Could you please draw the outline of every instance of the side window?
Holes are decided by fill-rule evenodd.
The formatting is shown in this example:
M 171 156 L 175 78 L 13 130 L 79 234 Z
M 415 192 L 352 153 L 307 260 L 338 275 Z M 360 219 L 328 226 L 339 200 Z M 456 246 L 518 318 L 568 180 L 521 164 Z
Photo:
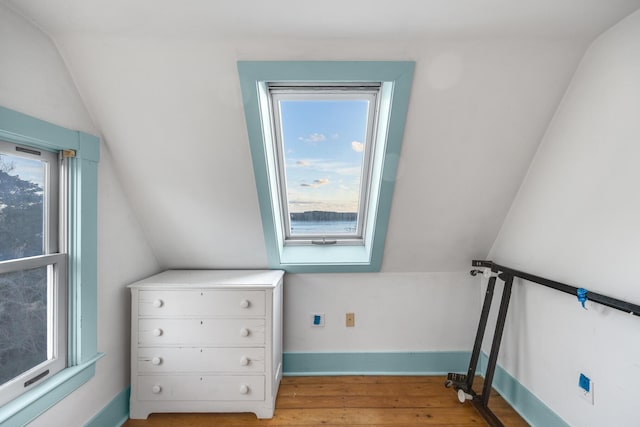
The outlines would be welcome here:
M 65 128 L 0 106 L 0 272 L 0 421 L 0 425 L 24 425 L 75 390 L 95 375 L 95 364 L 103 355 L 97 352 L 97 202 L 100 141 L 93 135 Z
M 65 174 L 57 153 L 0 141 L 0 367 L 0 406 L 36 385 L 67 366 L 67 272 L 66 241 L 62 238 L 61 225 L 66 218 L 61 199 L 60 183 Z

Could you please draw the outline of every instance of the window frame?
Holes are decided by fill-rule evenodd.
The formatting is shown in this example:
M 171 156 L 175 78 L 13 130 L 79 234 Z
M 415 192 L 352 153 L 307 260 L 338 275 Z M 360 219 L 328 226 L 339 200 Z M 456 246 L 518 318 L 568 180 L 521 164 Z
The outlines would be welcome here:
M 66 262 L 68 274 L 67 317 L 67 363 L 65 369 L 38 384 L 28 391 L 0 407 L 0 426 L 25 425 L 93 377 L 95 373 L 95 364 L 103 355 L 97 352 L 97 188 L 99 152 L 99 138 L 83 132 L 71 130 L 4 107 L 0 106 L 0 139 L 23 146 L 52 151 L 65 151 L 68 158 L 67 198 L 68 220 L 61 232 L 67 234 L 68 256 Z
M 47 169 L 45 178 L 47 190 L 44 196 L 44 204 L 46 207 L 44 214 L 46 216 L 44 222 L 46 239 L 44 245 L 43 254 L 54 253 L 66 250 L 66 241 L 62 239 L 59 230 L 66 219 L 61 217 L 66 215 L 66 209 L 60 210 L 61 200 L 66 199 L 65 190 L 62 183 L 65 182 L 66 163 L 59 152 L 39 149 L 35 151 L 32 147 L 14 143 L 0 139 L 0 154 L 4 154 L 27 159 L 40 161 L 45 163 Z M 51 193 L 52 189 L 54 193 L 52 197 Z M 54 228 L 50 229 L 53 224 Z
M 283 245 L 335 244 L 340 245 L 364 245 L 366 229 L 366 220 L 370 190 L 371 174 L 379 107 L 380 83 L 358 84 L 336 82 L 331 84 L 308 83 L 295 85 L 287 84 L 267 83 L 266 88 L 270 103 L 269 114 L 270 118 L 269 123 L 273 136 L 271 145 L 266 149 L 272 149 L 276 160 L 275 164 L 269 168 L 269 173 L 273 173 L 278 184 L 277 189 L 280 206 L 279 212 L 283 228 L 282 232 L 284 237 Z M 366 120 L 365 149 L 363 153 L 363 162 L 361 171 L 356 228 L 355 233 L 343 234 L 308 234 L 292 235 L 290 221 L 291 213 L 289 209 L 283 132 L 281 110 L 279 106 L 279 101 L 302 100 L 318 100 L 329 99 L 334 100 L 340 98 L 347 100 L 363 99 L 369 102 L 369 109 Z
M 43 267 L 47 267 L 47 359 L 0 385 L 0 406 L 14 399 L 64 369 L 67 364 L 67 267 L 66 240 L 60 230 L 66 222 L 66 208 L 60 200 L 66 200 L 67 188 L 63 188 L 67 167 L 60 153 L 29 147 L 0 140 L 0 154 L 40 161 L 45 166 L 43 205 L 43 254 L 0 261 L 0 274 L 19 272 Z
M 48 359 L 4 383 L 0 401 L 0 407 L 27 392 L 42 382 L 50 378 L 67 367 L 67 305 L 66 272 L 67 256 L 63 252 L 18 259 L 0 263 L 0 274 L 23 271 L 41 267 L 47 267 L 49 283 L 47 293 L 48 346 Z
M 293 273 L 332 272 L 371 272 L 380 270 L 398 161 L 402 140 L 415 64 L 411 61 L 237 61 L 244 109 L 269 266 Z M 366 220 L 366 231 L 363 245 L 285 245 L 277 189 L 278 184 L 269 171 L 275 160 L 268 147 L 272 143 L 273 135 L 269 126 L 269 99 L 267 95 L 267 84 L 303 84 L 311 82 L 328 85 L 347 82 L 354 84 L 381 83 L 380 106 L 373 166 L 371 170 L 371 189 Z

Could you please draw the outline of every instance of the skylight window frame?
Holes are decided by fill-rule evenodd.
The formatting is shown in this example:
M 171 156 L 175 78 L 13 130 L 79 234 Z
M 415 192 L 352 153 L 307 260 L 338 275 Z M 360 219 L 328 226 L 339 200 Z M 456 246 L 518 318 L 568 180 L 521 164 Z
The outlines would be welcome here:
M 371 182 L 380 104 L 381 82 L 364 82 L 360 83 L 348 82 L 314 83 L 310 82 L 278 82 L 265 84 L 269 102 L 269 112 L 272 137 L 270 146 L 275 160 L 275 171 L 273 171 L 277 184 L 274 189 L 278 192 L 280 224 L 282 228 L 283 245 L 365 245 L 365 239 Z M 368 104 L 364 143 L 364 148 L 360 178 L 358 205 L 356 216 L 356 229 L 354 233 L 299 234 L 292 236 L 287 186 L 287 170 L 285 162 L 283 127 L 280 105 L 280 101 L 299 100 L 366 100 Z
M 415 61 L 238 61 L 237 66 L 250 150 L 269 267 L 297 273 L 378 272 L 381 268 L 387 230 L 390 220 L 392 201 L 415 67 Z M 273 136 L 269 116 L 269 104 L 266 83 L 295 82 L 302 85 L 312 82 L 330 85 L 339 82 L 362 84 L 381 82 L 379 119 L 376 131 L 376 153 L 371 176 L 371 186 L 364 245 L 284 245 L 282 222 L 279 212 L 281 202 L 277 195 L 277 183 L 270 172 L 275 160 L 270 146 Z

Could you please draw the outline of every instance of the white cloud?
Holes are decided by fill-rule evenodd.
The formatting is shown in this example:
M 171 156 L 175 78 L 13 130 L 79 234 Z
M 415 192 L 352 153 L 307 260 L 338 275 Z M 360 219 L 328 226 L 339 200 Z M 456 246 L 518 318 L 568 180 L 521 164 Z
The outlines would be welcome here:
M 298 166 L 307 167 L 305 166 L 310 166 L 311 163 L 309 161 L 305 160 L 298 160 L 297 162 L 296 160 L 296 165 Z
M 359 152 L 363 152 L 365 144 L 357 141 L 352 141 L 351 146 L 354 151 Z
M 312 142 L 312 143 L 325 141 L 327 139 L 325 135 L 321 133 L 313 133 L 305 137 L 299 137 L 298 139 L 305 142 Z
M 303 183 L 299 185 L 302 187 L 307 187 L 316 188 L 330 183 L 329 179 L 325 178 L 321 178 L 323 179 L 318 179 L 314 180 L 311 184 Z

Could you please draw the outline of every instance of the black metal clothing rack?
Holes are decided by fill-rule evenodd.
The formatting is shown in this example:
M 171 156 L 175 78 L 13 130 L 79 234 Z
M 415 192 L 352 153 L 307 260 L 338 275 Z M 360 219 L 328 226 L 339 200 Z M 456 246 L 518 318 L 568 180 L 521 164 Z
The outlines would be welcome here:
M 469 400 L 476 409 L 492 427 L 502 427 L 503 425 L 494 413 L 489 409 L 488 404 L 500 346 L 505 324 L 511 293 L 514 278 L 519 278 L 582 298 L 582 301 L 588 300 L 635 315 L 640 317 L 640 306 L 583 289 L 499 265 L 491 261 L 479 260 L 473 260 L 471 266 L 481 268 L 489 268 L 492 274 L 489 279 L 467 374 L 449 373 L 445 384 L 446 388 L 453 387 L 458 393 L 458 397 L 461 402 Z M 487 365 L 482 393 L 478 395 L 473 389 L 473 383 L 479 358 L 496 282 L 496 277 L 505 282 L 497 317 L 495 331 Z M 474 276 L 483 271 L 475 269 L 470 272 Z

